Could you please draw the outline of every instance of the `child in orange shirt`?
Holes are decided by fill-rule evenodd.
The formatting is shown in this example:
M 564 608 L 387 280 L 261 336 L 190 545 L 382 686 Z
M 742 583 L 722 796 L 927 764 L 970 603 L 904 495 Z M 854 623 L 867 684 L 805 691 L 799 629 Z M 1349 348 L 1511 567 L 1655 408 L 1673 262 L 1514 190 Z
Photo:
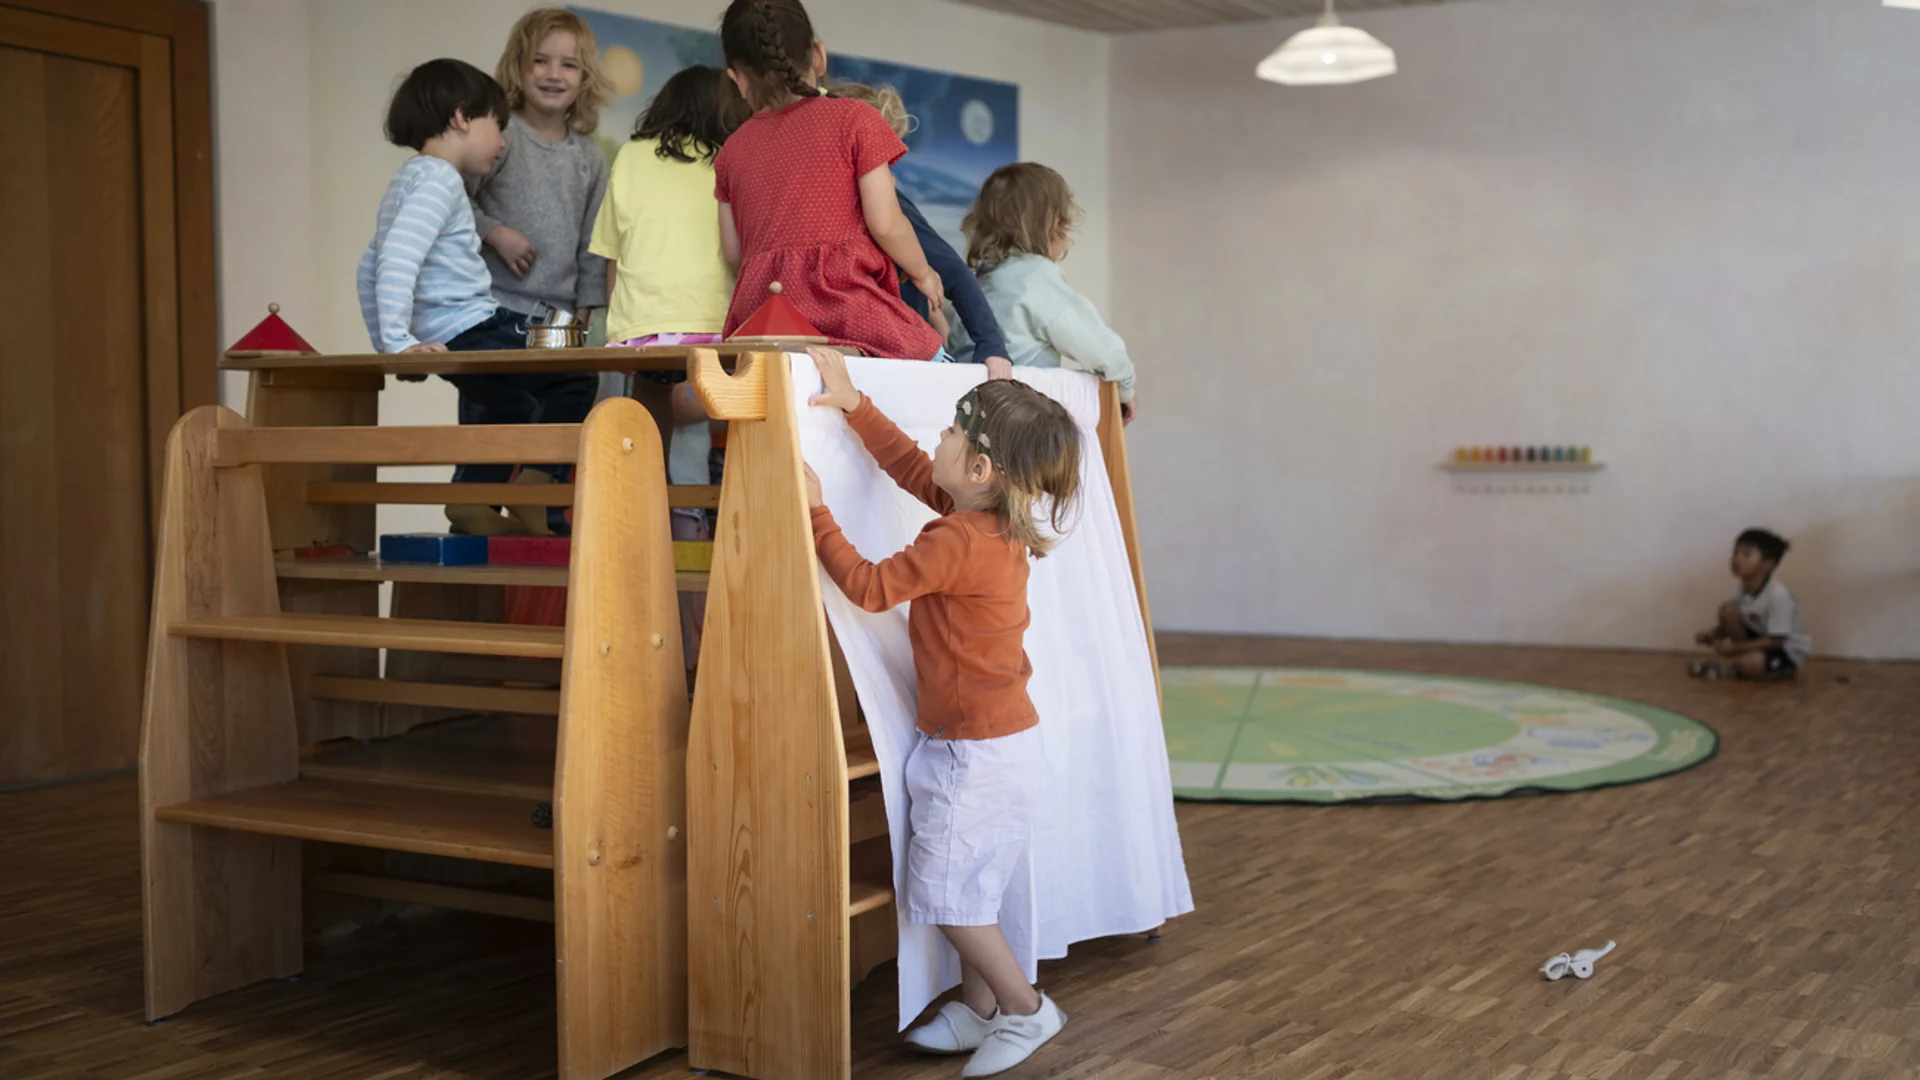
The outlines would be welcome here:
M 918 689 L 918 741 L 905 766 L 912 828 L 906 871 L 906 910 L 910 920 L 937 926 L 961 956 L 962 996 L 906 1036 L 910 1044 L 932 1053 L 973 1053 L 962 1076 L 988 1077 L 1017 1065 L 1060 1031 L 1067 1017 L 1029 982 L 998 924 L 1002 895 L 1027 849 L 1044 761 L 1036 712 L 1026 690 L 1032 671 L 1022 643 L 1030 618 L 1027 600 L 1029 557 L 1043 557 L 1055 540 L 1040 528 L 1041 501 L 1057 534 L 1077 494 L 1081 456 L 1078 426 L 1063 406 L 1018 380 L 990 380 L 967 392 L 932 459 L 853 387 L 841 353 L 814 349 L 824 388 L 810 403 L 842 409 L 867 449 L 900 487 L 943 515 L 927 525 L 910 546 L 876 565 L 859 556 L 824 505 L 817 476 L 806 470 L 816 547 L 826 572 L 856 605 L 875 613 L 912 600 L 908 622 Z

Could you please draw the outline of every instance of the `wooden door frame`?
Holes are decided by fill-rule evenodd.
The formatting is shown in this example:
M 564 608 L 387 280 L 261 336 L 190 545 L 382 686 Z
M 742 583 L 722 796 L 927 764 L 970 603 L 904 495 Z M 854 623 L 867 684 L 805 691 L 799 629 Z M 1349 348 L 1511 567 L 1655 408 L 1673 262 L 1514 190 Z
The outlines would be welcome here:
M 150 443 L 163 442 L 174 420 L 192 408 L 217 403 L 217 296 L 212 144 L 211 47 L 208 5 L 198 0 L 0 0 L 0 7 L 13 8 L 160 38 L 168 50 L 171 85 L 172 206 L 174 219 L 175 306 L 172 312 L 149 312 L 149 316 L 174 323 L 178 370 L 148 375 L 148 388 L 170 388 L 173 392 L 148 403 L 148 417 L 159 429 L 150 433 Z

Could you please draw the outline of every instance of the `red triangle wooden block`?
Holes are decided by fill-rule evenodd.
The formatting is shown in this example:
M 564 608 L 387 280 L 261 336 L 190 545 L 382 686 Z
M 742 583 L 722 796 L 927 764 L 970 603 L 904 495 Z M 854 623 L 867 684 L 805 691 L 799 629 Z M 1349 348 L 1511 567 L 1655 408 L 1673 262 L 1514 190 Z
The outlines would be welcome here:
M 306 340 L 299 335 L 278 315 L 279 307 L 278 303 L 269 303 L 269 315 L 247 333 L 227 351 L 226 356 L 238 358 L 277 355 L 309 355 L 319 353 Z
M 810 344 L 827 344 L 829 339 L 803 316 L 793 304 L 781 295 L 781 284 L 776 281 L 769 285 L 771 296 L 726 340 L 736 342 L 786 342 Z

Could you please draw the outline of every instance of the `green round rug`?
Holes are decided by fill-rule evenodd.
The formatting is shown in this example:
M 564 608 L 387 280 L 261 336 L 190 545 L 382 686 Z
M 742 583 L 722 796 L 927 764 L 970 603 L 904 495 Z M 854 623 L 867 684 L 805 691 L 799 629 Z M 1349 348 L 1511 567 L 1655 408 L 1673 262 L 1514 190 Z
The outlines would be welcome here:
M 1690 718 L 1634 702 L 1538 686 L 1439 676 L 1309 669 L 1169 668 L 1162 670 L 1164 722 L 1176 798 L 1195 800 L 1332 803 L 1387 799 L 1451 800 L 1526 792 L 1561 792 L 1638 782 L 1687 769 L 1713 756 L 1718 744 L 1714 730 Z

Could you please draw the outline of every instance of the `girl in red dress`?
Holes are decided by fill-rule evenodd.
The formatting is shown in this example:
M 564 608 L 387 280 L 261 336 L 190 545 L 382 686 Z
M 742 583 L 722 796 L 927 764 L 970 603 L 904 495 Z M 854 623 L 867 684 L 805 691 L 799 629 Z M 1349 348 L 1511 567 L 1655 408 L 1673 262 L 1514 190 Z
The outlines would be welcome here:
M 768 298 L 770 282 L 780 281 L 783 295 L 835 345 L 875 356 L 919 360 L 935 359 L 943 352 L 940 335 L 900 300 L 895 265 L 939 308 L 942 288 L 899 204 L 890 168 L 907 150 L 877 111 L 862 101 L 830 97 L 819 89 L 827 58 L 800 0 L 733 0 L 722 20 L 721 37 L 729 75 L 756 112 L 729 139 L 714 162 L 723 251 L 739 273 L 724 331 L 729 335 Z

